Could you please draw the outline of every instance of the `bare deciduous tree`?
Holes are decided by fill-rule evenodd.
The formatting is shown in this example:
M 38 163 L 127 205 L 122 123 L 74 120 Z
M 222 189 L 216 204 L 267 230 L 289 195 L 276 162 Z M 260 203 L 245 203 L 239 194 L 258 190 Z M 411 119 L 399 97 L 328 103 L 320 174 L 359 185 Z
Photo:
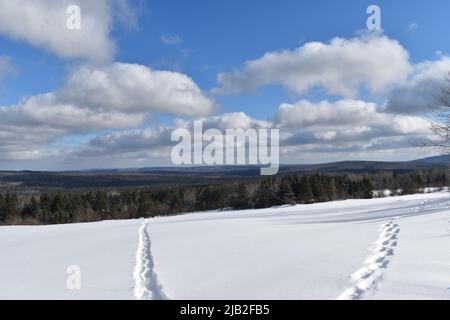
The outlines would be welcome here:
M 437 139 L 427 143 L 428 146 L 433 147 L 437 147 L 441 148 L 445 153 L 450 152 L 450 74 L 448 75 L 447 81 L 449 84 L 447 87 L 442 89 L 442 94 L 438 101 L 436 105 L 431 108 L 431 112 L 429 116 L 431 130 L 433 134 L 437 137 Z

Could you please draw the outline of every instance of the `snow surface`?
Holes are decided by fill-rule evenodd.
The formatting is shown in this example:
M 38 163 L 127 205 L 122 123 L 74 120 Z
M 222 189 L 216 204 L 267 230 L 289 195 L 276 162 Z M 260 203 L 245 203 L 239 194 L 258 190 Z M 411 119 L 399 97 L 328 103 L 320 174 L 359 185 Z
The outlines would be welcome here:
M 450 195 L 446 192 L 366 200 L 353 200 L 255 210 L 198 213 L 144 220 L 132 220 L 53 226 L 18 227 L 0 227 L 0 298 L 7 299 L 287 299 L 450 299 Z M 81 290 L 69 290 L 65 284 L 69 276 L 66 271 L 69 265 L 81 266 Z
M 0 299 L 128 299 L 133 298 L 133 271 L 137 246 L 138 233 L 142 220 L 117 222 L 109 221 L 94 223 L 47 226 L 15 227 L 0 227 Z M 68 279 L 67 268 L 73 265 L 79 266 L 81 270 L 81 290 L 68 290 L 66 283 Z

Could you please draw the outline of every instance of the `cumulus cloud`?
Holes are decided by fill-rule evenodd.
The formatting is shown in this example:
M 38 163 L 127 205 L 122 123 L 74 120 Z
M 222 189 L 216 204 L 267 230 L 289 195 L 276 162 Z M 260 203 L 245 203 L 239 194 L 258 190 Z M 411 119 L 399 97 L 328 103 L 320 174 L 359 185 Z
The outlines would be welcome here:
M 92 133 L 102 130 L 120 130 L 136 128 L 142 125 L 146 119 L 156 112 L 187 116 L 203 116 L 208 114 L 213 110 L 214 102 L 205 96 L 192 79 L 182 74 L 174 72 L 155 71 L 140 65 L 115 63 L 109 66 L 96 68 L 85 66 L 73 71 L 61 88 L 51 92 L 25 98 L 16 105 L 0 108 L 0 153 L 2 157 L 12 153 L 25 152 L 29 153 L 33 150 L 43 150 L 48 144 L 68 135 L 82 133 Z
M 315 162 L 323 158 L 323 154 L 341 155 L 345 158 L 355 155 L 372 158 L 374 153 L 386 155 L 391 150 L 411 149 L 413 140 L 429 138 L 428 122 L 419 114 L 438 97 L 446 75 L 450 68 L 450 58 L 445 56 L 435 61 L 427 61 L 411 66 L 407 52 L 398 42 L 380 34 L 370 35 L 364 34 L 352 39 L 336 38 L 327 43 L 310 42 L 297 49 L 270 52 L 258 59 L 247 62 L 241 70 L 219 75 L 218 80 L 221 86 L 216 92 L 242 92 L 256 89 L 264 85 L 279 84 L 291 92 L 302 94 L 318 87 L 330 94 L 344 96 L 338 101 L 325 100 L 318 102 L 303 100 L 290 104 L 282 103 L 271 121 L 256 119 L 243 112 L 236 112 L 211 116 L 215 108 L 215 102 L 206 96 L 191 78 L 178 72 L 158 71 L 142 65 L 125 63 L 86 64 L 73 69 L 60 87 L 54 91 L 29 97 L 10 107 L 0 107 L 0 159 L 71 159 L 75 168 L 82 159 L 86 167 L 94 163 L 103 164 L 107 156 L 114 155 L 114 163 L 133 163 L 139 159 L 159 159 L 161 163 L 169 159 L 171 143 L 170 138 L 172 130 L 182 127 L 192 130 L 194 119 L 202 119 L 204 131 L 210 128 L 220 129 L 279 128 L 283 159 L 298 159 L 297 155 L 308 153 L 311 159 L 316 154 Z M 112 17 L 107 8 L 113 2 L 104 0 L 88 5 L 105 13 L 106 31 L 101 32 L 104 42 L 96 44 L 103 48 L 80 48 L 80 52 L 70 55 L 66 49 L 77 45 L 76 41 L 66 47 L 58 44 L 59 36 L 50 36 L 51 40 L 28 39 L 13 27 L 9 35 L 46 48 L 64 57 L 86 58 L 93 61 L 108 60 L 113 56 L 113 43 L 108 37 Z M 175 119 L 173 125 L 163 125 L 141 129 L 153 113 L 164 113 L 177 117 L 192 117 Z M 60 139 L 76 134 L 89 134 L 89 142 L 79 143 L 74 147 L 52 146 Z M 380 94 L 388 100 L 383 105 L 356 99 L 361 89 Z M 0 57 L 0 78 L 10 66 L 9 59 Z M 44 1 L 29 7 L 40 12 L 52 1 Z M 0 33 L 5 33 L 4 23 L 0 13 Z M 0 0 L 0 8 L 12 9 Z M 167 38 L 169 43 L 177 40 Z
M 345 99 L 334 102 L 323 101 L 316 103 L 306 100 L 301 100 L 294 104 L 281 104 L 278 109 L 276 120 L 279 126 L 288 127 L 305 127 L 313 125 L 329 125 L 333 126 L 366 123 L 373 120 L 378 115 L 377 106 L 376 104 L 359 100 Z
M 229 73 L 222 73 L 217 77 L 221 87 L 215 90 L 216 93 L 230 92 L 235 93 L 250 91 L 266 85 L 279 84 L 291 92 L 302 94 L 315 87 L 322 87 L 330 94 L 351 97 L 357 96 L 358 90 L 363 87 L 373 92 L 380 92 L 393 85 L 403 82 L 410 72 L 409 54 L 398 42 L 381 34 L 370 35 L 364 34 L 352 39 L 334 38 L 329 43 L 315 42 L 307 43 L 294 50 L 284 50 L 266 53 L 259 59 L 247 61 L 242 69 Z
M 203 127 L 207 129 L 210 128 L 216 128 L 221 130 L 232 129 L 247 129 L 254 128 L 252 129 L 268 128 L 272 127 L 272 123 L 268 121 L 260 120 L 253 118 L 249 116 L 243 112 L 235 112 L 231 113 L 228 113 L 203 119 Z
M 368 149 L 383 142 L 387 143 L 391 139 L 409 139 L 412 148 L 412 138 L 426 137 L 430 134 L 428 122 L 423 118 L 418 116 L 394 115 L 384 112 L 382 108 L 375 104 L 358 100 L 347 99 L 334 102 L 324 101 L 316 103 L 304 100 L 294 104 L 282 104 L 278 110 L 275 123 L 284 132 L 286 137 L 284 141 L 285 145 L 305 145 L 345 147 L 357 149 Z
M 397 87 L 390 92 L 387 105 L 387 111 L 394 113 L 408 114 L 421 113 L 426 113 L 430 111 L 430 108 L 436 105 L 442 93 L 442 89 L 446 86 L 446 79 L 448 78 L 450 70 L 450 57 L 446 56 L 442 56 L 439 60 L 427 61 L 420 63 L 414 66 L 414 70 L 407 82 Z
M 71 74 L 66 83 L 56 94 L 60 101 L 74 103 L 80 106 L 86 106 L 101 110 L 113 110 L 125 112 L 161 112 L 179 115 L 206 115 L 212 112 L 214 103 L 202 93 L 200 89 L 191 78 L 183 74 L 176 72 L 154 70 L 142 65 L 122 63 L 114 63 L 102 68 L 94 68 L 87 66 L 82 67 Z
M 78 121 L 87 121 L 86 127 L 101 128 L 93 124 L 89 124 L 89 116 L 84 120 L 84 115 L 80 116 L 76 113 L 64 114 L 66 106 L 59 106 L 63 115 L 54 112 L 46 113 L 45 109 L 38 115 L 27 114 L 29 107 L 12 107 L 0 109 L 0 135 L 3 139 L 0 145 L 0 153 L 3 159 L 16 157 L 20 159 L 47 157 L 70 159 L 76 167 L 76 159 L 83 160 L 83 164 L 95 163 L 112 155 L 119 162 L 139 164 L 138 159 L 145 160 L 159 161 L 160 164 L 169 161 L 172 144 L 170 137 L 174 129 L 184 128 L 193 133 L 194 121 L 199 119 L 203 120 L 203 130 L 214 128 L 221 130 L 242 128 L 243 129 L 276 128 L 280 130 L 280 145 L 284 159 L 302 159 L 306 152 L 310 158 L 317 154 L 316 161 L 320 161 L 325 153 L 356 155 L 371 157 L 372 153 L 381 151 L 410 149 L 414 147 L 413 143 L 420 139 L 427 139 L 429 135 L 428 122 L 421 116 L 393 114 L 386 113 L 381 106 L 360 100 L 344 99 L 343 100 L 314 102 L 303 100 L 293 104 L 284 104 L 280 105 L 273 121 L 256 119 L 242 112 L 236 112 L 213 116 L 187 119 L 175 119 L 172 125 L 162 125 L 141 129 L 117 130 L 109 133 L 99 134 L 86 143 L 70 148 L 60 147 L 53 151 L 49 146 L 54 139 L 80 130 L 76 125 Z M 124 119 L 118 119 L 106 125 L 119 128 L 118 124 L 126 120 L 127 114 L 123 114 Z M 37 96 L 39 106 L 43 106 L 40 100 L 50 99 L 50 105 L 55 97 Z M 94 124 L 102 114 L 94 115 Z M 59 126 L 55 123 L 65 123 Z
M 75 70 L 68 78 L 64 85 L 54 92 L 28 97 L 22 101 L 15 107 L 24 119 L 34 124 L 64 129 L 73 132 L 86 132 L 107 129 L 119 129 L 134 128 L 140 126 L 149 115 L 155 112 L 159 112 L 177 115 L 202 116 L 211 113 L 215 103 L 204 95 L 194 81 L 185 75 L 176 72 L 154 71 L 142 65 L 115 63 L 105 67 L 96 68 L 85 66 Z
M 359 100 L 346 99 L 334 102 L 324 101 L 316 103 L 304 100 L 294 104 L 282 104 L 279 108 L 273 122 L 253 118 L 242 112 L 228 113 L 220 115 L 201 118 L 204 132 L 213 127 L 223 132 L 227 129 L 243 129 L 278 128 L 280 132 L 280 144 L 284 159 L 301 159 L 304 154 L 317 155 L 316 161 L 322 158 L 318 155 L 329 153 L 337 154 L 347 152 L 352 154 L 369 155 L 373 152 L 392 150 L 412 149 L 417 139 L 427 138 L 429 134 L 428 124 L 423 118 L 416 116 L 394 115 L 383 112 L 382 108 L 376 104 Z M 93 139 L 86 145 L 74 151 L 74 156 L 89 158 L 100 158 L 107 154 L 112 154 L 123 157 L 136 158 L 153 157 L 156 153 L 163 159 L 169 160 L 171 148 L 173 144 L 170 139 L 172 131 L 179 128 L 184 128 L 193 133 L 194 119 L 176 119 L 171 126 L 160 126 L 136 130 L 125 130 L 99 136 Z
M 43 155 L 46 148 L 45 146 L 57 137 L 62 135 L 66 132 L 60 129 L 47 126 L 41 126 L 33 124 L 30 120 L 25 118 L 17 107 L 0 107 L 0 159 L 33 159 Z
M 194 133 L 194 121 L 201 120 L 203 131 L 213 128 L 221 130 L 225 133 L 225 129 L 249 129 L 272 128 L 273 122 L 255 119 L 242 112 L 235 112 L 214 116 L 191 119 L 175 119 L 173 125 L 169 126 L 159 126 L 142 129 L 138 129 L 118 131 L 98 136 L 93 139 L 86 145 L 74 151 L 75 156 L 94 157 L 101 157 L 105 154 L 109 154 L 148 155 L 154 154 L 155 152 L 168 157 L 170 156 L 170 148 L 174 145 L 171 139 L 171 135 L 174 130 L 182 128 Z
M 145 154 L 147 157 L 151 154 L 154 156 L 156 152 L 160 153 L 165 149 L 170 148 L 172 128 L 163 126 L 149 128 L 120 131 L 98 136 L 89 141 L 88 145 L 81 147 L 74 151 L 75 156 L 90 157 L 101 157 L 107 154 L 131 154 L 132 156 Z M 170 153 L 166 152 L 166 156 Z
M 0 33 L 11 38 L 27 42 L 64 58 L 80 58 L 99 63 L 111 61 L 115 51 L 115 44 L 109 35 L 113 25 L 113 6 L 117 5 L 122 8 L 121 12 L 127 13 L 129 22 L 133 24 L 133 17 L 126 1 L 122 0 L 42 0 L 38 1 L 30 0 L 0 0 Z M 81 10 L 81 30 L 70 30 L 67 26 L 67 21 L 70 16 L 67 12 L 67 8 L 71 5 L 78 5 Z
M 87 132 L 108 129 L 122 129 L 136 127 L 140 125 L 145 119 L 144 113 L 129 113 L 105 109 L 101 110 L 93 108 L 88 105 L 78 105 L 74 103 L 66 102 L 62 102 L 54 92 L 45 94 L 34 96 L 23 101 L 18 107 L 21 114 L 24 118 L 36 125 L 49 126 L 66 130 L 72 132 Z
M 429 138 L 428 123 L 420 116 L 394 115 L 383 112 L 382 108 L 372 103 L 348 99 L 334 102 L 324 101 L 316 103 L 304 100 L 294 104 L 281 104 L 273 122 L 254 118 L 242 112 L 238 112 L 200 118 L 203 122 L 203 130 L 214 128 L 222 130 L 240 128 L 245 129 L 276 128 L 280 130 L 280 142 L 282 157 L 286 163 L 310 160 L 314 162 L 343 158 L 374 159 L 375 155 L 392 156 L 408 149 L 410 153 L 417 139 Z M 159 125 L 141 129 L 119 130 L 107 133 L 100 133 L 83 144 L 68 148 L 60 147 L 55 150 L 49 147 L 55 136 L 67 134 L 67 129 L 31 124 L 36 120 L 24 119 L 19 110 L 11 108 L 1 108 L 0 135 L 8 144 L 0 143 L 1 158 L 34 159 L 44 158 L 51 159 L 64 159 L 73 168 L 99 165 L 108 159 L 108 164 L 119 166 L 138 166 L 170 164 L 170 152 L 174 144 L 170 138 L 174 129 L 184 128 L 193 133 L 194 122 L 197 118 L 187 119 L 176 119 L 172 125 Z M 352 122 L 352 114 L 357 121 Z M 362 111 L 366 108 L 367 114 Z

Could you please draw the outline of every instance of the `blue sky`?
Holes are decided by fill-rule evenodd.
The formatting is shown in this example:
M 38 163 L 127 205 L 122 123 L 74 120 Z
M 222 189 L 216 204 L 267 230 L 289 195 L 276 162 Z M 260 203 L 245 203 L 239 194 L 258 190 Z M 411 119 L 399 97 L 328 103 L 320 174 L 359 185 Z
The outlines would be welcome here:
M 215 87 L 217 74 L 240 66 L 244 61 L 257 58 L 266 52 L 283 48 L 295 48 L 308 41 L 327 41 L 337 36 L 349 37 L 366 28 L 366 9 L 373 1 L 350 0 L 345 2 L 333 1 L 302 1 L 294 0 L 272 1 L 203 0 L 193 1 L 166 0 L 162 1 L 143 1 L 136 5 L 139 22 L 137 29 L 129 29 L 119 25 L 112 35 L 117 41 L 118 46 L 117 61 L 135 63 L 152 66 L 157 69 L 170 69 L 184 72 L 193 78 L 202 88 L 209 89 Z M 433 58 L 436 51 L 450 52 L 450 42 L 443 40 L 439 30 L 450 30 L 450 24 L 447 13 L 450 9 L 449 1 L 376 1 L 382 10 L 382 26 L 386 34 L 400 41 L 409 51 L 413 62 Z M 53 90 L 58 86 L 66 74 L 71 62 L 28 44 L 5 37 L 0 37 L 0 47 L 4 55 L 11 56 L 19 74 L 2 83 L 2 105 L 16 103 L 21 97 Z M 239 98 L 223 97 L 223 104 L 237 110 L 252 102 L 279 102 L 279 97 L 283 92 L 270 87 L 262 98 L 254 95 Z M 183 41 L 175 45 L 165 45 L 160 38 L 167 35 L 179 35 Z M 420 27 L 413 32 L 408 28 L 413 22 Z
M 172 71 L 178 75 L 187 76 L 214 105 L 214 111 L 207 112 L 207 117 L 219 117 L 224 114 L 243 113 L 254 122 L 281 119 L 280 104 L 294 104 L 305 100 L 315 103 L 353 99 L 377 104 L 381 111 L 389 101 L 396 101 L 391 90 L 404 92 L 417 84 L 424 77 L 419 75 L 425 67 L 419 65 L 427 60 L 436 63 L 445 59 L 450 51 L 450 43 L 442 38 L 450 29 L 449 13 L 450 5 L 449 1 L 300 1 L 296 0 L 270 1 L 205 0 L 187 1 L 144 1 L 102 0 L 103 6 L 91 6 L 81 1 L 71 1 L 80 5 L 83 18 L 95 20 L 106 29 L 96 35 L 97 30 L 89 30 L 72 44 L 52 43 L 61 40 L 58 31 L 49 36 L 58 40 L 46 39 L 46 34 L 29 35 L 9 20 L 0 24 L 0 56 L 7 58 L 9 69 L 2 76 L 0 67 L 0 105 L 3 109 L 20 107 L 20 103 L 31 97 L 60 90 L 71 76 L 85 65 L 102 70 L 115 63 L 134 64 L 153 70 Z M 357 96 L 343 94 L 342 90 L 314 84 L 304 89 L 292 90 L 291 84 L 281 84 L 277 78 L 252 89 L 215 95 L 214 90 L 223 86 L 218 79 L 219 74 L 231 75 L 235 71 L 246 81 L 252 81 L 245 70 L 245 61 L 258 61 L 267 53 L 287 50 L 291 52 L 312 42 L 327 44 L 336 37 L 347 40 L 364 38 L 361 34 L 366 33 L 367 6 L 374 3 L 381 8 L 382 37 L 389 40 L 391 45 L 398 43 L 409 56 L 406 60 L 411 70 L 405 73 L 404 79 L 395 83 L 388 79 L 383 84 L 382 90 L 373 90 L 367 87 L 375 81 L 364 78 L 357 87 Z M 150 106 L 144 116 L 146 120 L 115 126 L 94 126 L 89 129 L 75 130 L 61 125 L 53 126 L 57 130 L 42 141 L 29 143 L 10 152 L 7 146 L 0 150 L 0 165 L 4 168 L 24 169 L 29 168 L 59 169 L 98 166 L 104 163 L 102 157 L 84 157 L 86 149 L 92 148 L 92 140 L 110 135 L 109 139 L 121 137 L 131 130 L 142 130 L 173 126 L 175 119 L 191 120 L 204 113 L 172 111 Z M 356 152 L 325 152 L 327 159 L 359 158 L 397 160 L 418 157 L 417 151 L 402 144 L 401 150 L 390 149 L 386 153 L 360 149 Z M 91 61 L 89 51 L 71 54 L 70 49 L 101 38 L 116 47 L 115 54 L 109 54 L 109 61 Z M 111 166 L 160 165 L 167 162 L 163 152 L 152 160 L 140 162 L 132 159 L 142 159 L 141 149 L 115 153 Z M 317 162 L 325 157 L 322 151 L 308 152 L 319 148 L 303 148 L 303 157 L 292 156 L 300 152 L 295 149 L 286 151 L 286 162 Z M 30 29 L 52 19 L 66 19 L 52 15 L 32 17 L 9 8 L 4 14 L 15 14 L 18 21 L 30 21 Z M 49 151 L 34 157 L 33 145 Z M 114 2 L 119 2 L 129 10 L 130 15 L 124 15 Z M 45 5 L 64 8 L 64 3 L 47 1 Z M 421 117 L 416 113 L 398 112 L 404 117 Z M 292 136 L 297 135 L 293 127 L 286 126 L 286 132 Z M 363 145 L 378 144 L 372 135 Z M 326 128 L 317 126 L 315 130 L 333 130 L 333 122 Z M 53 127 L 39 118 L 39 127 Z M 32 122 L 35 129 L 37 118 L 17 121 Z M 84 102 L 82 108 L 99 109 Z M 425 135 L 419 129 L 410 136 Z M 430 76 L 431 71 L 423 71 L 434 80 L 439 76 Z M 25 5 L 34 6 L 33 2 L 23 0 Z M 283 120 L 279 121 L 278 127 L 283 128 Z M 5 0 L 0 2 L 0 6 L 7 6 Z M 389 59 L 383 67 L 390 68 Z M 444 60 L 438 70 L 447 64 Z M 398 121 L 415 121 L 405 118 Z M 354 81 L 346 75 L 343 79 Z M 299 68 L 298 78 L 303 77 Z M 137 21 L 134 26 L 129 20 Z

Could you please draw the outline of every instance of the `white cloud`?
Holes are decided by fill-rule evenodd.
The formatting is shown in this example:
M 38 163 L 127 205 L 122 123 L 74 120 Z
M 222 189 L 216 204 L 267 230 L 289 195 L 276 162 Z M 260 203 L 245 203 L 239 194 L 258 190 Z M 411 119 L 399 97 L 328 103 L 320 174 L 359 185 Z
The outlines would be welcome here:
M 380 34 L 371 36 L 366 34 L 349 40 L 337 38 L 328 43 L 310 42 L 295 50 L 286 50 L 268 53 L 259 59 L 247 62 L 241 71 L 218 75 L 222 92 L 241 92 L 276 83 L 292 92 L 301 94 L 317 87 L 325 89 L 327 93 L 347 97 L 342 100 L 314 102 L 306 100 L 280 105 L 273 121 L 258 120 L 240 111 L 210 117 L 215 107 L 214 101 L 207 97 L 192 79 L 178 72 L 158 71 L 142 65 L 123 63 L 113 63 L 105 65 L 83 65 L 71 71 L 65 82 L 55 91 L 25 98 L 16 105 L 0 108 L 0 159 L 68 159 L 76 167 L 83 159 L 85 167 L 104 163 L 111 154 L 115 159 L 108 159 L 108 163 L 136 163 L 137 159 L 159 159 L 160 164 L 168 161 L 170 152 L 170 133 L 174 128 L 183 127 L 192 129 L 194 119 L 176 119 L 173 126 L 159 126 L 138 130 L 154 112 L 159 112 L 177 116 L 203 117 L 205 130 L 209 128 L 279 128 L 284 159 L 300 159 L 305 153 L 316 162 L 325 158 L 341 156 L 347 159 L 351 156 L 373 159 L 374 155 L 410 149 L 414 139 L 429 138 L 428 122 L 418 114 L 437 97 L 450 66 L 450 58 L 444 55 L 435 61 L 428 61 L 412 66 L 407 52 L 398 42 Z M 65 47 L 59 44 L 59 36 L 52 37 L 51 45 L 39 38 L 27 39 L 14 27 L 15 37 L 46 48 L 65 57 L 78 57 L 101 61 L 111 59 L 113 52 L 104 48 L 83 48 L 75 55 L 66 54 Z M 69 148 L 51 145 L 61 138 L 80 133 L 98 134 L 90 142 Z M 360 89 L 387 95 L 388 99 L 385 105 L 355 99 Z M 107 32 L 102 32 L 105 43 L 114 44 L 107 36 L 111 25 L 111 13 L 105 13 Z M 8 58 L 0 58 L 0 77 L 8 72 L 10 65 Z M 103 12 L 99 7 L 106 8 L 112 2 L 104 0 L 91 5 Z M 42 9 L 51 2 L 45 0 L 35 6 Z M 0 33 L 4 32 L 4 22 L 0 21 Z M 108 130 L 107 134 L 99 134 L 99 130 Z M 68 45 L 71 49 L 76 42 Z M 167 38 L 169 42 L 178 40 Z
M 181 73 L 161 71 L 154 71 L 142 65 L 115 63 L 106 67 L 96 68 L 83 66 L 71 73 L 64 85 L 56 91 L 26 98 L 15 106 L 22 117 L 33 124 L 63 129 L 73 132 L 91 132 L 97 130 L 134 128 L 140 126 L 148 116 L 155 112 L 161 112 L 175 115 L 198 116 L 208 115 L 213 109 L 215 103 L 204 95 L 192 79 Z
M 308 145 L 322 148 L 326 146 L 340 148 L 367 149 L 381 146 L 381 142 L 392 147 L 389 139 L 406 139 L 425 138 L 430 134 L 428 122 L 424 118 L 417 116 L 395 115 L 383 112 L 382 108 L 375 104 L 358 100 L 347 99 L 334 102 L 324 101 L 317 103 L 304 100 L 292 105 L 283 103 L 278 110 L 275 123 L 285 134 L 285 145 Z
M 442 56 L 439 60 L 427 61 L 420 63 L 414 66 L 414 70 L 406 83 L 395 88 L 389 94 L 387 105 L 387 111 L 394 113 L 408 114 L 421 113 L 426 113 L 430 111 L 430 108 L 436 105 L 442 93 L 442 89 L 449 85 L 446 82 L 450 72 L 450 57 L 446 56 Z
M 358 155 L 362 158 L 371 159 L 372 155 L 383 151 L 407 149 L 411 152 L 415 147 L 413 143 L 418 139 L 427 138 L 429 134 L 428 123 L 423 118 L 415 116 L 394 115 L 382 112 L 381 108 L 373 103 L 348 99 L 334 102 L 325 101 L 317 103 L 303 100 L 293 105 L 284 104 L 280 106 L 274 122 L 255 119 L 242 112 L 230 113 L 202 118 L 204 131 L 211 128 L 216 128 L 223 131 L 227 129 L 272 128 L 277 127 L 280 131 L 280 144 L 284 159 L 292 159 L 296 162 L 307 154 L 310 158 L 315 158 L 315 162 L 323 160 L 323 155 L 328 154 L 326 159 L 333 160 L 334 155 L 345 154 Z M 160 126 L 144 129 L 119 131 L 94 138 L 86 145 L 74 150 L 72 156 L 84 158 L 100 159 L 106 154 L 129 159 L 140 159 L 151 158 L 157 155 L 162 163 L 170 162 L 170 151 L 173 144 L 170 139 L 171 132 L 177 128 L 184 128 L 193 133 L 193 120 L 177 119 L 172 126 Z
M 45 108 L 45 100 L 50 99 L 49 105 L 54 105 L 52 94 L 34 97 L 28 100 L 20 107 L 0 108 L 0 151 L 1 159 L 35 159 L 44 158 L 50 161 L 64 161 L 72 163 L 72 168 L 79 166 L 82 162 L 84 167 L 94 166 L 106 161 L 114 161 L 115 165 L 152 165 L 170 162 L 170 151 L 173 144 L 170 138 L 172 131 L 177 128 L 185 128 L 193 132 L 194 119 L 203 119 L 203 129 L 216 128 L 222 130 L 240 128 L 278 128 L 280 132 L 280 144 L 284 161 L 300 161 L 306 156 L 316 162 L 323 160 L 325 154 L 330 161 L 342 156 L 372 159 L 374 154 L 387 153 L 391 150 L 414 150 L 414 142 L 429 138 L 428 122 L 422 117 L 386 113 L 376 104 L 359 100 L 346 99 L 333 102 L 325 101 L 315 103 L 307 100 L 302 100 L 294 104 L 281 104 L 273 122 L 253 118 L 242 112 L 229 113 L 201 118 L 187 119 L 176 119 L 171 126 L 161 125 L 143 129 L 134 129 L 120 130 L 105 134 L 100 133 L 86 143 L 72 147 L 59 146 L 55 149 L 49 146 L 59 138 L 78 132 L 84 127 L 86 131 L 102 129 L 102 121 L 105 128 L 138 127 L 134 122 L 140 123 L 140 119 L 134 120 L 132 114 L 122 113 L 115 117 L 97 110 L 85 110 L 63 105 L 49 111 Z M 35 107 L 38 113 L 31 112 Z
M 214 102 L 205 96 L 191 78 L 175 72 L 154 71 L 144 66 L 131 64 L 115 63 L 105 67 L 96 68 L 84 66 L 72 72 L 63 86 L 55 91 L 25 98 L 16 105 L 0 108 L 0 157 L 18 156 L 23 153 L 35 156 L 45 154 L 45 150 L 49 144 L 68 135 L 82 133 L 94 133 L 100 130 L 119 130 L 136 128 L 140 126 L 155 112 L 161 112 L 174 115 L 197 116 L 203 116 L 208 114 L 213 110 Z
M 0 33 L 11 38 L 24 41 L 65 58 L 80 58 L 99 63 L 111 61 L 115 51 L 115 44 L 109 35 L 113 25 L 113 12 L 112 7 L 116 4 L 123 8 L 128 8 L 127 2 L 123 0 L 42 0 L 38 1 L 30 0 L 0 0 Z M 81 30 L 70 30 L 66 27 L 69 16 L 66 9 L 71 5 L 78 5 L 81 10 Z M 120 12 L 127 12 L 128 20 L 132 19 L 131 11 L 124 9 Z
M 215 89 L 215 93 L 232 92 L 237 93 L 254 90 L 262 86 L 278 83 L 290 91 L 299 94 L 305 93 L 315 87 L 325 88 L 329 94 L 340 95 L 346 97 L 355 97 L 362 86 L 373 92 L 380 92 L 393 85 L 403 82 L 411 70 L 408 53 L 398 42 L 380 34 L 372 35 L 364 34 L 356 38 L 351 39 L 335 38 L 328 43 L 316 42 L 307 43 L 294 50 L 284 50 L 266 53 L 259 59 L 247 61 L 242 69 L 229 73 L 219 74 L 218 78 L 221 88 Z
M 277 122 L 279 126 L 292 128 L 301 127 L 306 127 L 314 125 L 328 125 L 332 126 L 347 125 L 356 125 L 372 121 L 379 115 L 376 104 L 358 100 L 346 99 L 334 102 L 326 101 L 315 103 L 308 100 L 301 100 L 294 104 L 284 104 L 280 105 L 277 114 Z
M 204 127 L 209 128 L 217 128 L 221 130 L 232 129 L 238 129 L 261 128 L 267 128 L 272 127 L 272 123 L 268 121 L 261 120 L 255 119 L 249 116 L 243 112 L 233 112 L 211 117 L 204 120 Z
M 161 112 L 179 115 L 206 115 L 212 112 L 214 104 L 210 99 L 206 97 L 192 79 L 185 75 L 177 72 L 163 71 L 156 71 L 142 65 L 121 63 L 114 63 L 106 67 L 100 68 L 94 68 L 87 66 L 82 67 L 71 74 L 68 78 L 67 82 L 56 94 L 59 100 L 66 103 L 73 103 L 78 106 L 85 106 L 92 109 L 105 110 L 112 110 L 135 113 L 140 112 Z
M 47 145 L 57 137 L 61 136 L 66 132 L 63 130 L 47 126 L 41 126 L 33 124 L 30 120 L 25 118 L 17 107 L 0 107 L 0 159 L 16 159 L 33 158 L 43 154 Z
M 170 147 L 171 141 L 171 134 L 172 130 L 170 127 L 160 126 L 159 127 L 121 131 L 116 132 L 99 136 L 91 140 L 87 146 L 79 148 L 74 152 L 76 156 L 95 157 L 102 157 L 105 153 L 110 154 L 148 154 L 154 154 Z M 169 155 L 168 151 L 165 155 Z
M 49 93 L 32 97 L 25 100 L 18 106 L 22 116 L 37 125 L 49 126 L 66 130 L 72 132 L 90 132 L 98 130 L 111 129 L 122 129 L 136 127 L 143 123 L 145 116 L 141 113 L 133 113 L 121 112 L 114 110 L 101 110 L 94 108 L 90 108 L 89 105 L 84 106 L 59 101 L 57 96 L 53 93 Z
M 269 128 L 273 126 L 271 122 L 255 119 L 242 112 L 228 113 L 220 115 L 187 120 L 185 119 L 175 119 L 173 126 L 164 126 L 162 125 L 143 129 L 125 130 L 98 136 L 93 139 L 86 145 L 74 151 L 74 155 L 85 157 L 101 157 L 107 154 L 123 154 L 132 157 L 136 157 L 149 156 L 158 152 L 164 161 L 169 161 L 170 153 L 170 148 L 174 145 L 171 139 L 171 135 L 174 129 L 184 128 L 193 133 L 194 127 L 194 120 L 202 120 L 203 130 L 205 131 L 210 128 L 214 128 L 225 131 L 227 129 L 247 129 L 252 128 L 256 129 L 263 128 Z

